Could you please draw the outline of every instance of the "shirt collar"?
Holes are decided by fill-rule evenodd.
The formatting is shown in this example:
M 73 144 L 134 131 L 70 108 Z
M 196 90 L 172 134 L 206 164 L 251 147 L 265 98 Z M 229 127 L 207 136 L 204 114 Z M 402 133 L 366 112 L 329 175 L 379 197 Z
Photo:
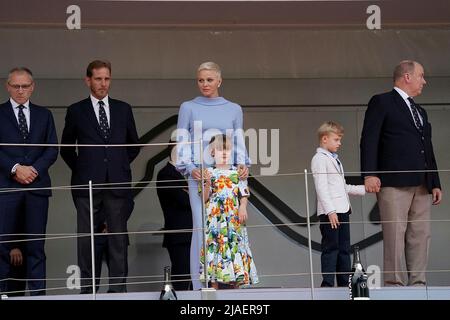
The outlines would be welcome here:
M 10 102 L 11 104 L 14 109 L 18 107 L 21 104 L 19 104 L 11 98 L 10 97 Z M 22 104 L 27 110 L 29 107 L 29 105 L 30 101 L 28 100 L 23 104 Z
M 320 147 L 318 147 L 316 151 L 317 152 L 319 152 L 327 154 L 331 156 L 335 159 L 338 159 L 338 155 L 337 153 L 333 153 L 329 151 L 324 148 Z
M 400 95 L 403 99 L 407 101 L 409 97 L 409 95 L 401 89 L 397 87 L 394 87 L 394 91 L 395 89 Z
M 91 94 L 90 97 L 91 101 L 93 106 L 98 106 L 98 103 L 100 100 L 96 98 Z M 109 99 L 108 95 L 106 96 L 101 100 L 104 102 L 104 106 L 107 107 L 109 106 L 109 102 L 108 104 Z

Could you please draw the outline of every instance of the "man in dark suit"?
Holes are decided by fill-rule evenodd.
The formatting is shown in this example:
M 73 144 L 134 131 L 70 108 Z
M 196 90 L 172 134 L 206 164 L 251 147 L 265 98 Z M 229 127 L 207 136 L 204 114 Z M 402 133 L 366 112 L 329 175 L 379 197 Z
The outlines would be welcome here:
M 138 138 L 131 106 L 124 102 L 110 98 L 108 94 L 111 81 L 111 64 L 106 61 L 97 60 L 90 63 L 87 68 L 85 81 L 91 92 L 90 97 L 70 106 L 67 111 L 62 138 L 62 144 L 68 144 L 79 143 L 78 150 L 74 147 L 67 147 L 61 148 L 61 156 L 72 171 L 71 185 L 87 185 L 90 180 L 95 184 L 114 183 L 110 185 L 98 186 L 93 191 L 94 230 L 97 230 L 99 225 L 105 222 L 99 215 L 100 209 L 104 212 L 109 233 L 120 233 L 127 232 L 127 220 L 129 209 L 129 205 L 131 174 L 130 163 L 135 159 L 139 152 L 139 147 L 110 147 L 106 146 L 94 147 L 83 147 L 82 144 L 97 144 L 101 145 L 120 144 L 138 144 Z M 127 252 L 127 235 L 108 235 L 108 243 L 110 279 L 108 292 L 126 292 L 126 279 L 128 271 Z M 92 277 L 91 258 L 91 249 L 89 237 L 78 237 L 78 261 L 81 272 L 82 293 L 92 292 L 91 282 L 88 278 Z M 88 190 L 81 188 L 73 188 L 72 193 L 77 212 L 77 229 L 79 234 L 90 232 L 90 210 Z
M 7 284 L 8 296 L 25 296 L 26 288 L 26 262 L 24 258 L 22 242 L 12 248 L 10 252 L 10 264 L 11 262 L 10 271 L 10 279 Z
M 105 221 L 98 225 L 94 231 L 96 233 L 101 235 L 94 236 L 95 258 L 95 264 L 96 286 L 96 291 L 97 293 L 100 287 L 101 273 L 104 260 L 105 261 L 109 271 L 108 258 L 109 258 L 108 245 L 108 236 L 104 235 L 109 232 L 108 231 L 106 222 L 106 218 L 103 210 L 97 213 L 98 215 L 98 221 Z M 131 196 L 128 202 L 128 211 L 127 222 L 134 208 L 134 200 Z M 127 245 L 130 245 L 128 234 L 127 236 Z
M 25 236 L 26 240 L 23 253 L 27 262 L 26 278 L 39 280 L 29 280 L 28 287 L 31 295 L 45 295 L 46 261 L 44 246 L 44 240 L 31 240 L 35 238 L 42 238 L 46 231 L 51 182 L 48 171 L 50 167 L 57 159 L 58 151 L 57 146 L 0 146 L 0 189 L 11 188 L 18 190 L 0 193 L 0 235 L 17 233 L 22 215 L 24 220 L 23 230 L 24 234 L 35 234 L 39 236 Z M 9 74 L 6 86 L 11 99 L 0 106 L 0 139 L 1 143 L 22 144 L 57 144 L 57 139 L 53 116 L 48 109 L 34 104 L 29 101 L 34 89 L 34 82 L 31 70 L 22 67 L 12 69 Z M 10 254 L 12 243 L 0 243 L 0 280 L 7 278 L 10 274 Z M 0 291 L 6 292 L 6 281 L 0 281 Z M 1 240 L 15 240 L 10 236 L 2 236 Z M 23 191 L 30 187 L 31 191 Z
M 431 128 L 426 111 L 412 99 L 420 94 L 425 83 L 423 66 L 414 61 L 407 60 L 402 62 L 394 69 L 394 89 L 389 92 L 373 96 L 369 102 L 365 117 L 361 140 L 361 164 L 367 192 L 376 192 L 382 221 L 384 257 L 384 283 L 389 286 L 426 285 L 426 273 L 430 235 L 430 218 L 431 204 L 438 205 L 441 201 L 442 195 L 438 172 L 425 172 L 426 170 L 438 170 L 431 139 Z M 390 171 L 411 171 L 409 172 L 394 173 Z
M 192 215 L 189 198 L 188 185 L 183 176 L 176 170 L 175 165 L 176 147 L 169 145 L 168 148 L 171 153 L 168 163 L 157 173 L 157 193 L 164 216 L 164 230 L 181 230 L 183 229 L 192 230 Z M 163 246 L 167 248 L 171 262 L 171 268 L 174 290 L 188 290 L 191 284 L 190 277 L 190 248 L 192 232 L 187 231 L 176 233 L 164 233 Z M 177 142 L 170 140 L 171 143 Z
M 15 243 L 10 243 L 11 250 L 10 251 L 10 279 L 7 284 L 8 296 L 24 296 L 26 289 L 26 256 L 24 255 L 26 242 L 20 241 L 26 239 L 22 236 L 23 237 L 16 237 L 18 241 Z M 24 233 L 24 215 L 22 211 L 18 218 L 17 222 L 17 228 L 14 233 L 19 234 Z

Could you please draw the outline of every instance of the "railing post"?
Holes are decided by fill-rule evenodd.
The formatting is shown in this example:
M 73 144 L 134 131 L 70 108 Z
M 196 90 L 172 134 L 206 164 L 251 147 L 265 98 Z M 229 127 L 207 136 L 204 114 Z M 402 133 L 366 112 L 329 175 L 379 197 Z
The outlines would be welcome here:
M 308 239 L 309 259 L 310 273 L 311 295 L 311 299 L 314 300 L 315 298 L 314 281 L 312 257 L 312 251 L 311 236 L 310 215 L 309 201 L 308 182 L 308 173 L 307 169 L 304 170 L 305 181 L 305 185 L 306 207 L 306 213 L 307 223 Z
M 202 237 L 203 241 L 204 259 L 204 264 L 203 269 L 205 281 L 205 288 L 208 289 L 208 282 L 207 261 L 207 256 L 206 231 L 206 214 L 205 210 L 204 193 L 204 174 L 203 143 L 203 139 L 200 139 L 200 158 L 201 180 L 201 198 L 202 220 Z
M 92 279 L 92 299 L 96 301 L 96 296 L 95 269 L 95 250 L 94 231 L 94 227 L 93 206 L 93 199 L 92 184 L 92 180 L 89 180 L 89 193 L 90 215 L 90 227 L 91 249 L 91 257 Z

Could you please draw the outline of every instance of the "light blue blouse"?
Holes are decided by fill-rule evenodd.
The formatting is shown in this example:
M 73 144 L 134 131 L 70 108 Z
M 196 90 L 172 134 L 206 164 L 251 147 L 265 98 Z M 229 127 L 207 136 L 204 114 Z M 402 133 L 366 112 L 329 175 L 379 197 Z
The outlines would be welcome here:
M 207 147 L 211 138 L 218 134 L 226 134 L 234 139 L 233 164 L 245 164 L 250 167 L 250 160 L 246 152 L 243 128 L 243 115 L 241 106 L 227 100 L 222 97 L 213 98 L 201 97 L 196 97 L 195 99 L 182 103 L 179 111 L 177 129 L 177 142 L 181 142 L 178 147 L 177 169 L 184 175 L 190 175 L 192 170 L 200 166 L 200 146 L 199 141 L 203 137 L 204 162 L 206 166 L 212 166 L 214 163 L 207 163 L 210 159 Z M 198 142 L 191 144 L 186 144 L 186 142 Z

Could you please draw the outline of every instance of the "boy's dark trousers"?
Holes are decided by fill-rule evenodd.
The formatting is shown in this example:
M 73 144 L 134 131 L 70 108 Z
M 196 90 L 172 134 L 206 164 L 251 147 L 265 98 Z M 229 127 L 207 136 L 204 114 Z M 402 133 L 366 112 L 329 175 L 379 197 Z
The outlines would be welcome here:
M 348 286 L 349 273 L 351 272 L 351 263 L 350 252 L 351 248 L 350 243 L 350 234 L 349 217 L 350 211 L 343 213 L 337 213 L 340 224 L 336 229 L 332 229 L 327 215 L 320 215 L 320 229 L 322 237 L 321 246 L 322 250 L 321 257 L 321 268 L 323 275 L 322 287 L 333 287 L 334 285 L 335 272 L 337 272 L 336 277 L 338 286 Z

